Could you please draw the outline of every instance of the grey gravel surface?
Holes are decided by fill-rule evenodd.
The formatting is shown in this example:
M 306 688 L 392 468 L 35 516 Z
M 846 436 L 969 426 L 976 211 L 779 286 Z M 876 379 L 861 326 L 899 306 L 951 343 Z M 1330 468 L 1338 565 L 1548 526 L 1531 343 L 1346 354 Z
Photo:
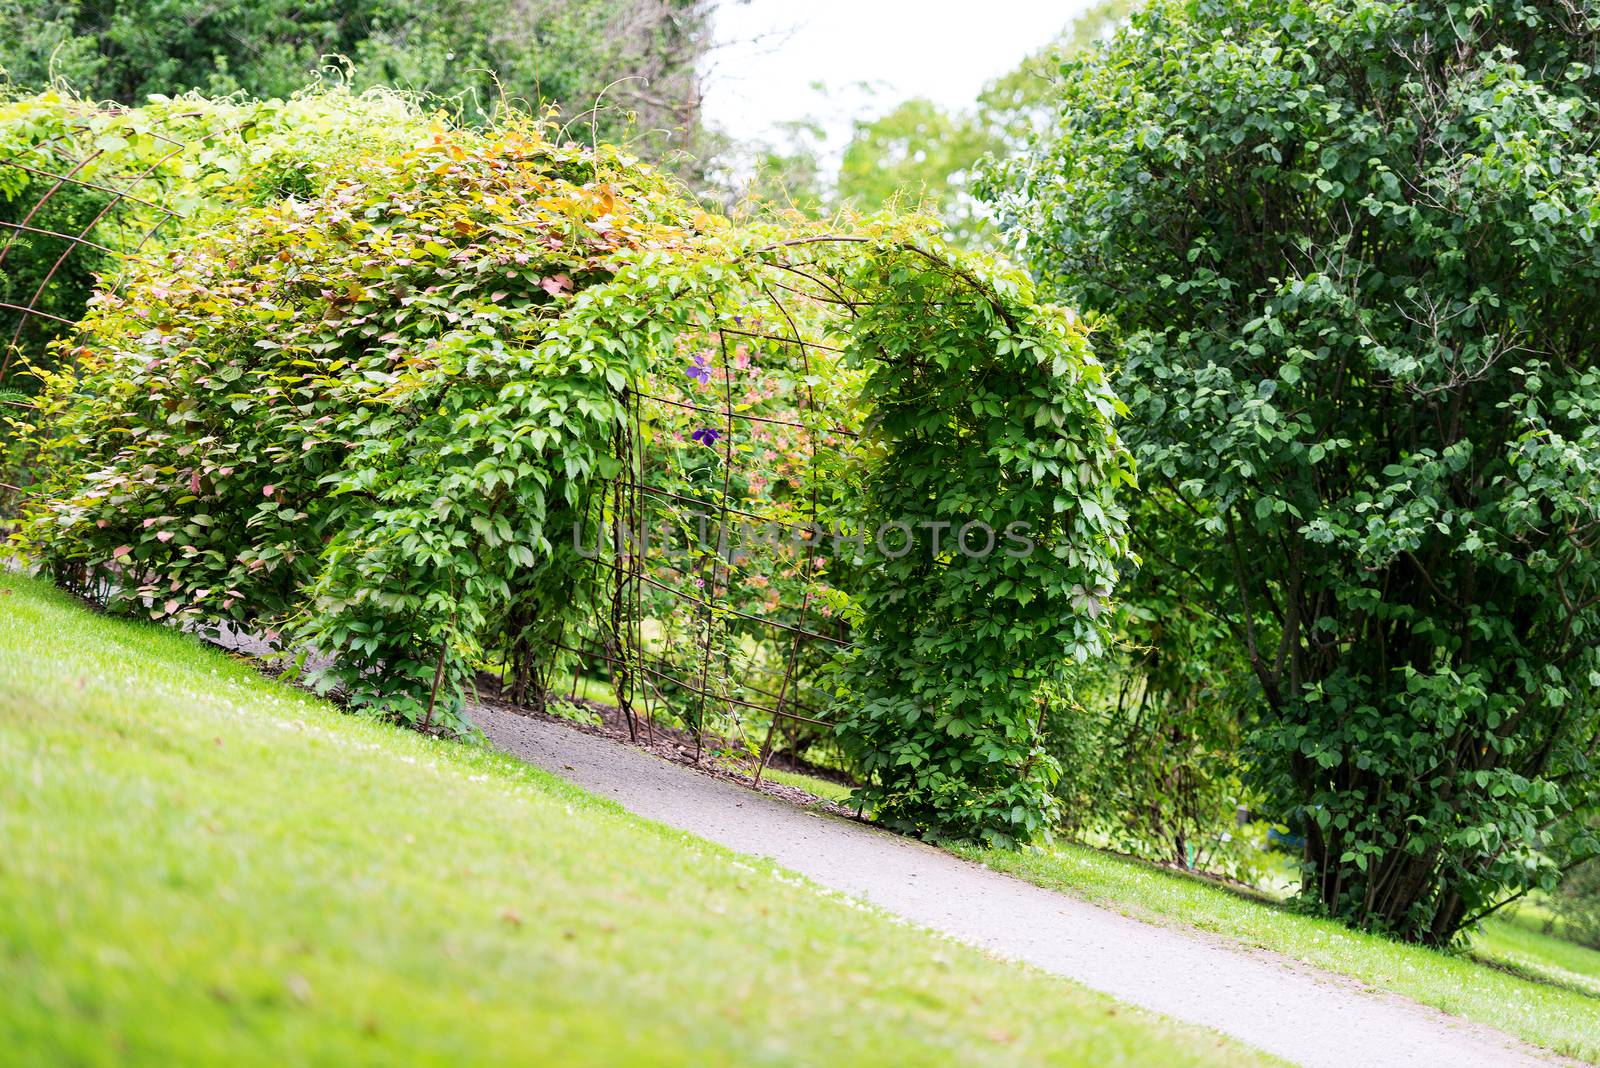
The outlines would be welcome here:
M 927 845 L 847 820 L 816 814 L 621 744 L 551 722 L 477 705 L 470 713 L 498 747 L 645 816 L 747 854 L 766 856 L 824 886 L 858 897 L 901 917 L 1012 959 L 1020 960 L 1170 1017 L 1215 1029 L 1298 1064 L 1331 1068 L 1366 1066 L 1515 1066 L 1553 1063 L 1535 1050 L 1500 1032 L 1263 952 L 1253 952 L 1182 930 L 1148 924 L 967 862 Z

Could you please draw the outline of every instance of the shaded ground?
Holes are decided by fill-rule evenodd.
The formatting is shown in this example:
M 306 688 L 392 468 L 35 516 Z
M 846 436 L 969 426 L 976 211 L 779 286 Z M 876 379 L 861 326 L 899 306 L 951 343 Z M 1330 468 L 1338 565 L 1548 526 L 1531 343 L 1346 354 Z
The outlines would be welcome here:
M 919 924 L 1072 979 L 1168 1016 L 1210 1027 L 1300 1064 L 1338 1068 L 1366 1065 L 1469 1066 L 1549 1064 L 1551 1060 L 1507 1035 L 1263 952 L 1251 952 L 1188 932 L 1153 926 L 980 867 L 918 842 L 758 794 L 605 737 L 502 708 L 479 704 L 470 713 L 497 746 L 597 793 L 612 797 L 634 812 L 741 851 L 766 856 L 830 889 L 859 897 Z
M 677 730 L 639 717 L 632 733 L 620 708 L 598 701 L 555 695 L 548 699 L 553 703 L 571 705 L 599 721 L 591 724 L 514 704 L 500 697 L 498 683 L 492 676 L 482 675 L 478 680 L 479 705 L 507 714 L 523 716 L 632 746 L 668 760 L 793 803 L 824 809 L 835 815 L 854 818 L 855 812 L 800 788 L 763 779 L 758 786 L 753 775 L 754 762 L 729 741 L 708 734 L 704 740 L 702 759 L 696 762 L 696 741 L 692 732 Z M 848 784 L 845 779 L 830 769 L 795 760 L 787 754 L 775 754 L 770 767 Z

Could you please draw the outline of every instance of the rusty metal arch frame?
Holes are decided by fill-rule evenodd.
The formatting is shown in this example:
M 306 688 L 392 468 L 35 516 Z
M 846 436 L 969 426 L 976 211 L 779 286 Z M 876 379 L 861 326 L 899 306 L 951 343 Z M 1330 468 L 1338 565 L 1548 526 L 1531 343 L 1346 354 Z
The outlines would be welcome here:
M 799 305 L 817 305 L 835 320 L 850 320 L 864 300 L 846 293 L 842 279 L 826 277 L 817 261 L 791 259 L 787 252 L 809 245 L 866 242 L 852 235 L 824 234 L 758 248 L 746 258 L 764 298 L 782 321 L 772 329 L 726 327 L 711 332 L 710 341 L 719 358 L 710 365 L 723 387 L 713 403 L 696 403 L 635 382 L 623 393 L 629 417 L 613 444 L 624 472 L 601 489 L 608 501 L 601 531 L 613 551 L 595 562 L 607 594 L 576 635 L 564 627 L 555 645 L 572 660 L 572 691 L 575 695 L 580 672 L 609 678 L 632 740 L 654 735 L 659 707 L 668 703 L 666 691 L 694 698 L 694 763 L 705 756 L 709 709 L 740 709 L 766 718 L 752 776 L 758 786 L 766 772 L 781 724 L 802 724 L 831 733 L 834 723 L 825 709 L 801 692 L 801 659 L 817 649 L 848 650 L 855 647 L 841 626 L 826 627 L 816 621 L 814 591 L 822 529 L 817 497 L 819 463 L 826 453 L 840 451 L 861 437 L 858 431 L 838 425 L 833 413 L 818 404 L 810 379 L 817 353 L 838 354 L 844 350 L 807 333 L 799 324 L 817 320 L 797 310 Z M 810 493 L 799 516 L 784 519 L 739 507 L 730 488 L 735 470 L 747 473 L 734 452 L 735 428 L 744 425 L 786 428 L 806 434 L 806 464 Z M 799 565 L 802 578 L 799 603 L 782 603 L 768 613 L 745 612 L 728 604 L 733 575 L 726 532 L 742 520 L 810 531 Z M 672 411 L 693 413 L 719 428 L 721 481 L 709 494 L 691 495 L 652 482 L 645 467 L 645 429 Z M 801 389 L 792 398 L 799 414 L 793 420 L 747 410 L 732 397 L 730 345 L 741 341 L 790 349 L 800 366 Z M 644 542 L 653 518 L 677 509 L 716 524 L 717 536 L 700 554 L 703 586 L 691 593 L 644 553 L 627 550 Z M 747 676 L 714 684 L 713 619 L 768 641 L 783 667 L 767 685 Z M 684 607 L 705 624 L 688 650 L 696 660 L 685 668 L 653 653 L 642 632 L 654 619 L 646 605 L 647 590 Z M 547 692 L 556 690 L 552 671 L 541 680 Z

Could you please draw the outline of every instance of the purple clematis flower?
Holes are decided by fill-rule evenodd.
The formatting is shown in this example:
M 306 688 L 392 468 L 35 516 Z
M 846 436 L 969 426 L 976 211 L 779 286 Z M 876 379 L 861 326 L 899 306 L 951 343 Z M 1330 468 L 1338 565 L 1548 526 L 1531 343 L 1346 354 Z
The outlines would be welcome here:
M 714 428 L 704 427 L 695 430 L 691 435 L 692 440 L 698 443 L 708 446 L 713 446 L 721 436 L 720 432 Z
M 710 380 L 712 373 L 706 354 L 702 352 L 695 354 L 686 375 L 701 384 L 706 384 Z

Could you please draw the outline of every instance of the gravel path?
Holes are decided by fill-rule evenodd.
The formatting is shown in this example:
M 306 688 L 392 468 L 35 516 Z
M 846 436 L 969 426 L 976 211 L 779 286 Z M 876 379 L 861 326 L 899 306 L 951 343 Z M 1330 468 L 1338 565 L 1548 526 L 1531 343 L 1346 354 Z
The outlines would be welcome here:
M 499 748 L 622 804 L 629 810 L 745 853 L 763 855 L 824 885 L 1008 958 L 1021 960 L 1167 1016 L 1216 1029 L 1298 1064 L 1339 1068 L 1375 1065 L 1437 1066 L 1548 1065 L 1538 1052 L 1499 1032 L 1265 953 L 1246 951 L 1177 930 L 1147 924 L 966 862 L 924 844 L 841 819 L 818 815 L 617 743 L 546 721 L 476 705 L 471 714 Z

